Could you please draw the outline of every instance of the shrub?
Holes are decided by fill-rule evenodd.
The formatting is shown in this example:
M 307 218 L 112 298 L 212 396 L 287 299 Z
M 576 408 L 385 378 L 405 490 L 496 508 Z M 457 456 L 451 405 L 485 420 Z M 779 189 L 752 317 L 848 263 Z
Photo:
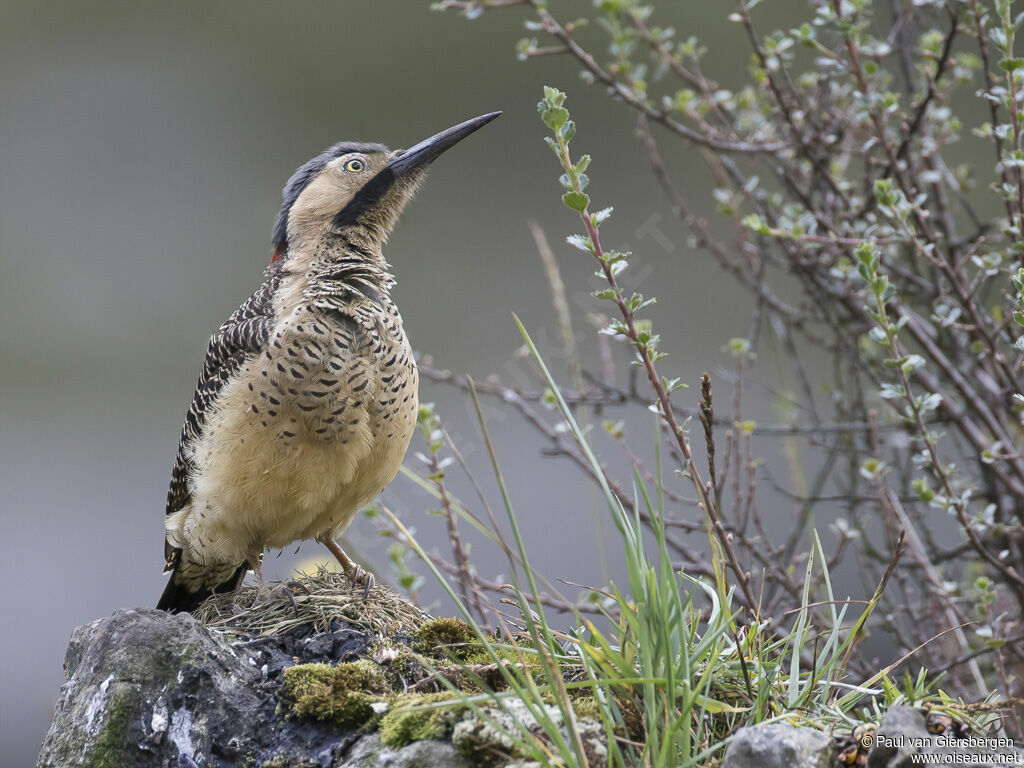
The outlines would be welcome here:
M 585 378 L 571 353 L 568 387 L 558 385 L 521 327 L 542 386 L 530 393 L 491 381 L 479 391 L 497 395 L 600 487 L 620 536 L 629 582 L 625 593 L 608 586 L 592 601 L 569 601 L 531 569 L 519 535 L 511 547 L 447 490 L 443 469 L 460 456 L 429 406 L 421 414 L 426 470 L 410 474 L 439 500 L 452 539 L 454 563 L 426 555 L 396 521 L 397 537 L 455 580 L 453 591 L 482 644 L 489 642 L 475 621 L 496 614 L 484 595 L 502 588 L 476 572 L 457 535 L 460 518 L 486 531 L 519 576 L 510 589 L 545 670 L 541 682 L 510 667 L 510 691 L 524 697 L 543 687 L 572 723 L 563 666 L 577 667 L 611 737 L 639 723 L 643 749 L 623 743 L 610 759 L 626 766 L 645 756 L 654 764 L 703 759 L 733 725 L 800 710 L 848 718 L 859 705 L 924 700 L 933 695 L 923 673 L 894 682 L 899 665 L 946 673 L 943 688 L 974 702 L 1023 694 L 1024 642 L 1020 618 L 1024 604 L 1024 336 L 1024 79 L 1024 59 L 1014 55 L 1017 27 L 1009 0 L 923 0 L 889 5 L 865 0 L 816 0 L 800 26 L 764 34 L 770 3 L 738 2 L 726 15 L 751 55 L 746 86 L 724 90 L 703 70 L 701 42 L 659 25 L 657 5 L 633 0 L 598 0 L 590 19 L 563 21 L 541 0 L 443 0 L 434 6 L 473 15 L 516 5 L 526 10 L 528 35 L 516 48 L 525 61 L 560 52 L 577 60 L 585 80 L 605 90 L 617 108 L 633 112 L 651 171 L 694 244 L 751 293 L 751 334 L 726 342 L 735 366 L 728 418 L 717 417 L 708 376 L 687 405 L 644 310 L 653 299 L 628 289 L 628 269 L 640 256 L 604 249 L 599 234 L 612 212 L 591 204 L 587 189 L 590 158 L 569 150 L 576 131 L 562 92 L 546 87 L 539 109 L 562 174 L 563 204 L 579 217 L 580 231 L 567 242 L 594 263 L 606 285 L 593 295 L 608 308 L 601 334 L 628 349 L 646 389 L 626 392 L 600 376 Z M 682 493 L 661 478 L 661 460 L 650 469 L 634 458 L 624 472 L 599 461 L 578 423 L 591 407 L 628 408 L 637 404 L 655 411 L 659 445 L 702 514 L 697 525 Z M 742 394 L 757 355 L 771 356 L 789 372 L 803 406 L 775 425 L 744 418 Z M 679 142 L 708 164 L 720 185 L 712 192 L 721 220 L 710 224 L 692 212 L 659 148 Z M 797 455 L 802 440 L 826 457 L 804 493 L 788 492 L 761 471 L 755 452 L 771 439 Z M 844 563 L 855 565 L 870 596 L 862 608 L 835 600 L 829 572 Z M 779 492 L 796 502 L 797 516 L 781 537 L 762 523 L 757 498 Z M 556 263 L 541 233 L 535 231 L 569 350 L 575 338 Z M 882 670 L 858 645 L 866 631 L 889 635 L 895 654 Z M 545 734 L 567 764 L 584 764 L 581 747 L 552 726 Z M 569 611 L 580 630 L 557 642 L 544 610 Z M 465 387 L 476 402 L 475 385 L 424 365 L 425 376 Z M 809 356 L 828 360 L 828 387 L 804 363 Z M 991 159 L 957 164 L 956 141 Z M 624 439 L 618 422 L 604 423 L 611 439 Z M 606 38 L 581 35 L 589 20 Z M 829 528 L 828 552 L 814 530 Z M 694 448 L 689 418 L 701 424 Z M 1020 721 L 1005 726 L 1019 737 Z

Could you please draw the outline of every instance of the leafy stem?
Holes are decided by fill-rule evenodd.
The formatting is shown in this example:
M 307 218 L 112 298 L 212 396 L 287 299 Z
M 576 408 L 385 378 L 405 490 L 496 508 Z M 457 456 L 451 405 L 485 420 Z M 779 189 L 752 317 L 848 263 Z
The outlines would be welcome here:
M 915 397 L 909 376 L 925 362 L 919 355 L 905 353 L 897 336 L 904 319 L 893 322 L 889 316 L 887 306 L 897 295 L 887 276 L 878 272 L 880 258 L 877 248 L 871 242 L 864 242 L 856 251 L 859 272 L 868 285 L 873 302 L 868 311 L 877 324 L 869 336 L 889 352 L 885 364 L 895 370 L 899 386 L 899 391 L 883 390 L 883 397 L 901 396 L 907 405 L 904 415 L 913 425 L 923 444 L 925 463 L 941 486 L 944 497 L 937 499 L 926 484 L 914 483 L 922 500 L 941 504 L 951 509 L 976 551 L 1008 580 L 1024 587 L 1024 579 L 1013 568 L 1008 566 L 986 547 L 967 515 L 967 497 L 955 491 L 952 470 L 941 461 L 936 446 L 937 439 L 927 422 L 927 414 L 936 409 L 942 401 L 936 393 Z
M 677 380 L 669 380 L 659 376 L 655 364 L 664 354 L 657 351 L 658 336 L 651 332 L 649 324 L 638 321 L 634 313 L 654 302 L 635 292 L 627 298 L 617 278 L 627 266 L 630 254 L 604 250 L 598 232 L 601 224 L 611 216 L 610 208 L 592 214 L 589 209 L 590 200 L 585 190 L 589 180 L 585 172 L 591 159 L 585 154 L 574 164 L 569 153 L 569 143 L 575 133 L 575 125 L 564 106 L 566 95 L 554 88 L 544 87 L 544 99 L 537 105 L 543 121 L 552 131 L 554 137 L 545 137 L 565 172 L 560 180 L 565 190 L 562 199 L 564 204 L 579 214 L 586 232 L 586 236 L 573 236 L 568 239 L 574 246 L 591 254 L 600 264 L 600 274 L 608 284 L 608 289 L 595 293 L 595 297 L 614 302 L 622 321 L 614 322 L 606 331 L 627 338 L 636 351 L 639 363 L 643 368 L 657 400 L 658 412 L 686 464 L 686 473 L 691 480 L 699 503 L 706 515 L 709 528 L 713 530 L 723 555 L 736 576 L 748 608 L 754 613 L 757 605 L 749 574 L 739 562 L 718 510 L 698 469 L 694 464 L 691 447 L 671 405 L 671 392 L 683 385 Z

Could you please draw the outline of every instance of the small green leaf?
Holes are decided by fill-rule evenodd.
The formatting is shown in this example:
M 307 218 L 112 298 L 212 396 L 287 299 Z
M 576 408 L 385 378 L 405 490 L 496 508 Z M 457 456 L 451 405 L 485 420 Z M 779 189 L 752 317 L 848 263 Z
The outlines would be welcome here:
M 568 192 L 562 195 L 562 202 L 569 208 L 576 211 L 581 212 L 585 210 L 589 203 L 589 196 L 584 193 L 576 192 Z
M 874 182 L 873 190 L 876 200 L 880 206 L 887 207 L 894 205 L 897 201 L 898 197 L 893 191 L 891 181 L 884 179 L 879 179 Z
M 756 214 L 748 214 L 741 222 L 743 226 L 761 235 L 770 235 L 771 233 L 769 226 L 765 218 Z
M 548 86 L 544 86 L 543 90 L 544 94 L 544 101 L 549 105 L 553 107 L 561 107 L 565 100 L 566 94 L 558 89 Z
M 566 123 L 569 116 L 568 111 L 563 108 L 559 107 L 557 108 L 547 108 L 541 114 L 542 120 L 548 128 L 554 131 L 560 130 Z

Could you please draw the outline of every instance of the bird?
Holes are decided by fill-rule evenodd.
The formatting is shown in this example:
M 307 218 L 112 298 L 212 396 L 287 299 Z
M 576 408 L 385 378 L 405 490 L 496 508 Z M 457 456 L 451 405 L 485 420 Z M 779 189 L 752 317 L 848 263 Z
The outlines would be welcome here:
M 439 155 L 502 114 L 491 112 L 455 125 L 403 150 L 391 150 L 379 143 L 338 142 L 297 169 L 283 188 L 282 204 L 272 231 L 272 255 L 260 286 L 213 334 L 181 433 L 168 491 L 165 521 L 165 573 L 171 573 L 156 607 L 172 612 L 194 612 L 210 595 L 235 591 L 251 568 L 264 586 L 260 566 L 263 552 L 313 538 L 325 544 L 351 580 L 368 594 L 374 577 L 354 563 L 336 542 L 357 512 L 394 480 L 416 426 L 418 407 L 418 369 L 398 310 L 390 294 L 395 282 L 382 250 L 401 213 L 423 181 L 428 167 Z

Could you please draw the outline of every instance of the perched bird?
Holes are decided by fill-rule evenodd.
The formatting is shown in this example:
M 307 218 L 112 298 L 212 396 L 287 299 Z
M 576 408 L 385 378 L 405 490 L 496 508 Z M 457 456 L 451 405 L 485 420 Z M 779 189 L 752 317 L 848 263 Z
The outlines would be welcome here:
M 435 157 L 501 114 L 497 111 L 463 122 L 404 150 L 391 151 L 379 144 L 340 142 L 300 167 L 287 183 L 273 234 L 273 255 L 261 286 L 229 318 L 212 337 L 181 436 L 169 487 L 165 523 L 165 571 L 172 572 L 157 608 L 192 612 L 208 595 L 235 590 L 250 567 L 258 572 L 264 550 L 315 537 L 330 549 L 353 582 L 371 588 L 373 577 L 352 563 L 335 540 L 357 513 L 395 477 L 414 430 L 418 407 L 418 372 L 400 315 L 389 293 L 395 283 L 381 249 Z

